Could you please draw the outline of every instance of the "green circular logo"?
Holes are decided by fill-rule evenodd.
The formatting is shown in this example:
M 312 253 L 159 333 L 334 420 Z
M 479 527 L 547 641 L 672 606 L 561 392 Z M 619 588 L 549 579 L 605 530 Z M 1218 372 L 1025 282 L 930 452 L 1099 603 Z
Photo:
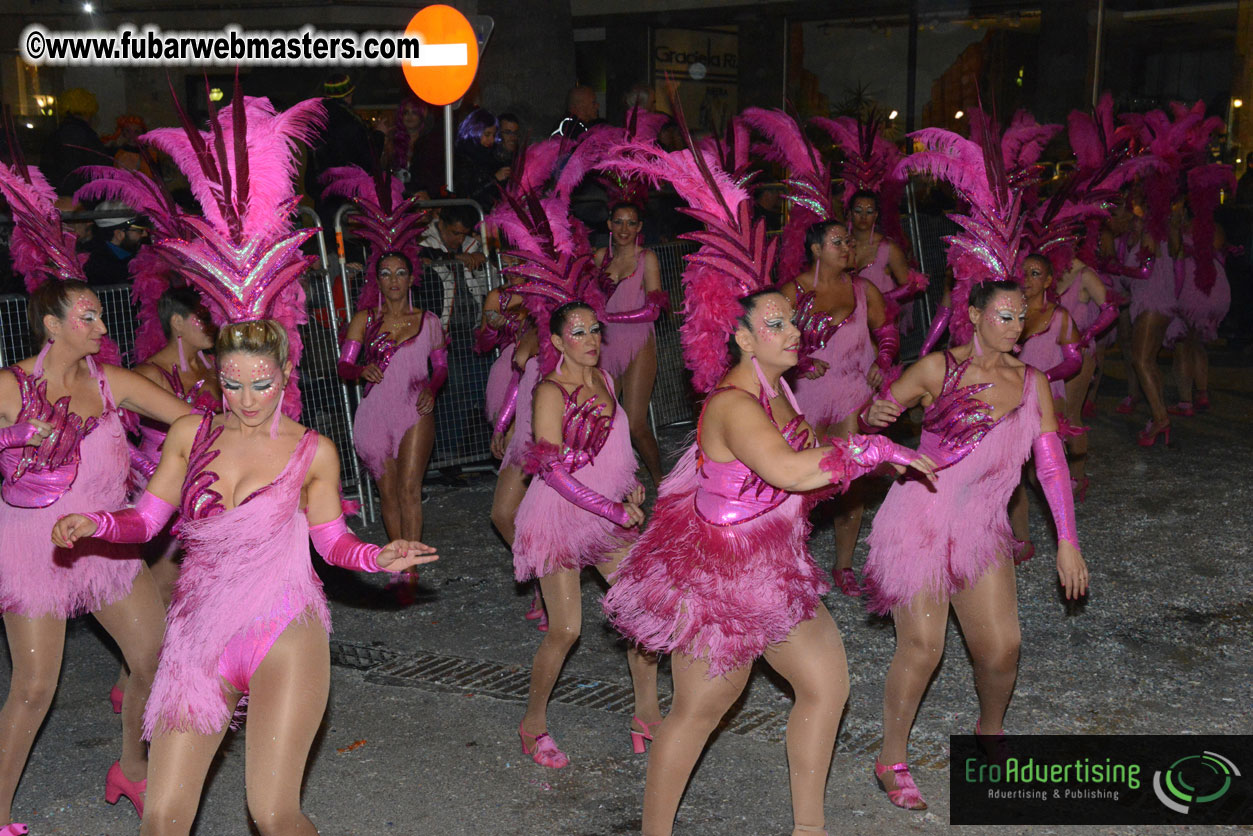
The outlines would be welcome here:
M 1234 778 L 1242 776 L 1234 762 L 1221 755 L 1207 751 L 1200 755 L 1190 755 L 1178 759 L 1164 771 L 1159 770 L 1154 772 L 1153 787 L 1156 795 L 1163 805 L 1176 812 L 1188 815 L 1193 805 L 1210 803 L 1220 799 L 1230 790 Z

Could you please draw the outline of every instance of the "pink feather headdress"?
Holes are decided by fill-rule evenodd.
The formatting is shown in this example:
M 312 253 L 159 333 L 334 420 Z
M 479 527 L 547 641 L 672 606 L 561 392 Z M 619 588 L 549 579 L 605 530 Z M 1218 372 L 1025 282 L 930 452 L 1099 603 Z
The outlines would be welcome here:
M 899 206 L 907 180 L 897 172 L 902 155 L 896 145 L 881 135 L 879 115 L 872 112 L 865 122 L 848 116 L 831 119 L 820 117 L 812 118 L 809 123 L 825 131 L 842 151 L 844 158 L 841 172 L 844 183 L 842 201 L 846 215 L 851 208 L 853 196 L 859 189 L 877 193 L 880 210 L 880 222 L 883 233 L 890 239 L 903 246 L 905 239 L 900 220 Z
M 713 389 L 731 366 L 727 343 L 744 311 L 738 300 L 772 285 L 770 273 L 778 241 L 766 239 L 764 220 L 752 221 L 752 203 L 743 185 L 698 150 L 666 152 L 652 145 L 635 142 L 620 147 L 604 165 L 626 176 L 647 178 L 651 182 L 668 181 L 689 206 L 681 210 L 706 226 L 705 230 L 681 235 L 700 244 L 698 251 L 685 257 L 688 263 L 682 277 L 685 287 L 684 319 L 679 328 L 686 367 L 692 372 L 692 384 L 697 391 L 707 392 Z
M 9 206 L 14 223 L 10 244 L 10 251 L 14 270 L 22 275 L 28 292 L 33 292 L 47 281 L 76 280 L 87 281 L 82 269 L 87 255 L 76 253 L 76 237 L 73 231 L 64 225 L 55 203 L 57 195 L 38 168 L 27 165 L 22 157 L 6 107 L 3 116 L 9 147 L 14 157 L 13 165 L 0 163 L 0 192 Z M 104 362 L 120 366 L 122 360 L 120 349 L 111 338 L 105 337 L 98 358 Z
M 292 366 L 298 366 L 302 347 L 297 326 L 307 320 L 304 291 L 298 280 L 313 260 L 299 249 L 318 230 L 294 228 L 291 218 L 296 202 L 294 183 L 297 143 L 309 143 L 325 116 L 321 100 L 309 99 L 279 114 L 267 99 L 243 96 L 237 82 L 232 103 L 218 113 L 210 101 L 209 131 L 198 131 L 174 98 L 183 127 L 152 130 L 140 139 L 167 153 L 184 173 L 204 215 L 184 218 L 187 234 L 154 242 L 200 292 L 218 325 L 267 318 L 277 319 L 288 330 Z M 296 419 L 300 414 L 300 397 L 295 374 L 285 394 L 283 413 Z
M 806 233 L 814 223 L 833 219 L 836 215 L 831 199 L 831 181 L 829 169 L 822 156 L 805 135 L 801 126 L 785 111 L 748 108 L 739 117 L 747 125 L 765 136 L 770 141 L 754 146 L 754 151 L 767 160 L 787 167 L 787 177 L 783 182 L 787 188 L 786 199 L 791 205 L 787 221 L 780 234 L 779 261 L 777 277 L 780 283 L 791 281 L 805 269 L 808 257 L 804 244 Z
M 569 201 L 571 192 L 600 158 L 599 145 L 590 145 L 582 152 L 569 154 L 553 186 L 553 195 L 545 197 L 544 192 L 555 168 L 565 155 L 559 153 L 569 140 L 553 138 L 528 148 L 519 157 L 519 166 L 487 220 L 504 231 L 512 247 L 503 254 L 515 258 L 520 262 L 504 267 L 502 271 L 522 278 L 521 283 L 510 287 L 509 292 L 520 294 L 537 327 L 541 374 L 547 374 L 556 367 L 557 353 L 550 340 L 549 322 L 552 312 L 566 303 L 581 301 L 591 306 L 598 316 L 603 313 L 605 298 L 601 288 L 601 269 L 595 265 L 586 229 L 569 215 Z M 598 142 L 595 129 L 583 135 Z
M 628 111 L 626 127 L 596 126 L 587 133 L 603 134 L 603 140 L 611 146 L 635 139 L 653 143 L 668 120 L 665 114 L 645 111 L 637 107 Z M 601 172 L 596 177 L 606 192 L 609 207 L 626 203 L 643 210 L 648 198 L 647 183 L 641 180 L 620 177 L 611 173 Z M 607 147 L 601 157 L 609 151 Z M 582 145 L 588 140 L 585 136 Z
M 973 138 L 969 140 L 947 130 L 929 127 L 910 135 L 928 149 L 906 157 L 897 167 L 897 174 L 923 173 L 949 183 L 961 199 L 969 204 L 968 213 L 949 215 L 964 231 L 946 237 L 948 261 L 953 270 L 952 310 L 964 313 L 973 284 L 989 280 L 1021 280 L 1019 267 L 1027 254 L 1022 246 L 1025 223 L 1021 185 L 1011 186 L 1005 168 L 1001 141 L 994 119 L 971 120 Z M 949 326 L 954 345 L 970 341 L 974 329 L 966 316 L 956 315 Z
M 372 175 L 356 165 L 330 168 L 322 176 L 324 196 L 345 198 L 352 201 L 360 213 L 350 216 L 350 221 L 357 235 L 364 239 L 370 247 L 365 270 L 365 280 L 357 301 L 358 309 L 374 308 L 381 300 L 377 279 L 378 263 L 383 253 L 391 251 L 403 253 L 415 267 L 415 286 L 421 279 L 421 271 L 417 269 L 420 258 L 418 242 L 430 213 L 416 208 L 419 196 L 403 198 L 403 184 L 388 172 L 380 172 Z

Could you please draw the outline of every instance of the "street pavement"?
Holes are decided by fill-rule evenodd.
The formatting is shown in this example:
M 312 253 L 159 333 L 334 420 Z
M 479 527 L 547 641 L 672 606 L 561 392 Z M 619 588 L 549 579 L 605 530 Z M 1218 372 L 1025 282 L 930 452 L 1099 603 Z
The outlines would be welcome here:
M 429 485 L 424 540 L 440 549 L 440 562 L 424 569 L 414 602 L 404 606 L 380 576 L 358 576 L 319 565 L 331 598 L 334 623 L 331 703 L 308 770 L 303 806 L 322 834 L 498 834 L 638 834 L 646 756 L 631 754 L 627 728 L 632 712 L 624 646 L 598 614 L 603 587 L 593 572 L 585 574 L 583 636 L 564 669 L 549 715 L 549 729 L 573 762 L 563 770 L 544 769 L 521 754 L 516 729 L 523 712 L 529 663 L 541 635 L 523 618 L 531 590 L 514 584 L 509 553 L 489 526 L 492 474 L 470 474 L 456 485 Z M 1080 538 L 1093 578 L 1087 603 L 1067 606 L 1057 591 L 1048 509 L 1033 498 L 1032 529 L 1038 555 L 1017 571 L 1023 646 L 1018 684 L 1006 724 L 1020 733 L 1252 733 L 1250 623 L 1253 619 L 1249 464 L 1253 457 L 1253 374 L 1245 367 L 1215 364 L 1210 414 L 1176 420 L 1172 449 L 1139 450 L 1134 436 L 1147 417 L 1114 414 L 1124 383 L 1107 377 L 1092 428 L 1091 490 L 1078 511 Z M 931 808 L 922 814 L 895 809 L 875 786 L 870 766 L 879 747 L 883 682 L 895 642 L 890 620 L 868 616 L 860 601 L 832 592 L 826 602 L 842 631 L 849 658 L 851 694 L 829 779 L 825 813 L 831 834 L 941 833 L 948 826 L 948 734 L 970 732 L 977 714 L 970 664 L 954 621 L 950 626 L 944 661 L 922 705 L 911 741 L 912 772 Z M 116 649 L 89 618 L 70 624 L 61 687 L 20 786 L 13 812 L 36 836 L 137 834 L 138 820 L 126 800 L 112 808 L 103 799 L 104 774 L 119 752 L 119 724 L 106 698 L 117 669 Z M 785 684 L 760 665 L 749 687 L 705 752 L 680 810 L 676 835 L 788 834 L 791 820 L 783 739 L 790 702 Z M 229 735 L 208 782 L 195 833 L 201 836 L 251 834 L 243 794 L 245 730 Z M 961 833 L 1173 833 L 1214 828 L 1077 827 L 968 827 Z M 830 565 L 833 548 L 830 525 L 818 525 L 811 544 L 820 563 Z M 682 427 L 662 439 L 673 459 L 683 441 Z M 7 688 L 8 660 L 0 666 L 0 688 Z M 663 664 L 662 690 L 669 694 L 668 667 Z M 376 525 L 363 535 L 382 541 Z

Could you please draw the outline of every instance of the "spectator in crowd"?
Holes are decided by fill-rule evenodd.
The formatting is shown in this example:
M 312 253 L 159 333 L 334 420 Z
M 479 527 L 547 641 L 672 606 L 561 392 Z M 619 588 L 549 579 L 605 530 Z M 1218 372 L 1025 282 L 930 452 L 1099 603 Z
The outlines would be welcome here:
M 633 109 L 638 108 L 646 112 L 656 112 L 656 97 L 654 89 L 649 84 L 637 83 L 631 87 L 624 97 L 625 112 L 629 114 Z
M 433 289 L 429 284 L 422 289 L 427 294 L 434 292 L 442 294 L 442 303 L 422 306 L 441 311 L 440 318 L 445 331 L 449 330 L 454 304 L 463 283 L 466 290 L 460 295 L 470 294 L 476 307 L 480 307 L 488 291 L 486 274 L 481 270 L 485 263 L 482 242 L 472 231 L 479 221 L 477 213 L 469 206 L 444 206 L 437 217 L 424 231 L 418 242 L 421 259 L 440 279 L 439 285 Z M 461 269 L 451 269 L 450 261 L 460 262 Z
M 141 152 L 138 142 L 138 137 L 147 132 L 147 127 L 142 117 L 134 114 L 125 114 L 117 118 L 117 129 L 113 134 L 100 137 L 112 153 L 115 167 L 141 172 L 150 176 L 160 178 L 160 171 L 153 171 Z
M 602 121 L 599 117 L 599 104 L 593 89 L 583 84 L 570 89 L 567 97 L 566 114 L 552 135 L 572 139 L 576 139 L 589 128 Z
M 485 212 L 491 208 L 499 197 L 501 184 L 508 180 L 511 172 L 510 164 L 501 164 L 495 150 L 498 126 L 496 117 L 485 109 L 477 108 L 463 119 L 457 130 L 454 163 L 454 190 L 457 195 L 477 201 Z
M 114 212 L 131 214 L 98 219 L 94 224 L 90 253 L 84 267 L 88 283 L 94 286 L 100 286 L 126 283 L 130 281 L 129 262 L 138 253 L 141 246 L 147 242 L 149 234 L 146 219 L 133 213 L 129 207 L 119 201 L 106 201 L 97 205 L 96 212 Z
M 59 195 L 71 196 L 86 180 L 73 172 L 82 166 L 104 164 L 110 156 L 92 125 L 98 110 L 96 98 L 90 91 L 80 88 L 73 88 L 63 92 L 57 101 L 63 118 L 43 146 L 40 164 L 41 171 Z
M 772 183 L 760 185 L 756 189 L 754 195 L 754 218 L 764 218 L 768 232 L 775 232 L 781 230 L 783 226 L 784 189 L 781 184 Z
M 512 166 L 515 157 L 520 146 L 522 127 L 519 119 L 515 114 L 506 112 L 501 114 L 498 118 L 498 127 L 496 151 L 498 161 L 504 165 Z
M 442 139 L 437 128 L 438 119 L 434 111 L 424 102 L 410 93 L 397 107 L 392 129 L 386 140 L 383 163 L 404 185 L 405 196 L 420 194 L 423 199 L 440 194 L 444 181 L 443 161 L 444 153 Z
M 328 169 L 348 165 L 356 165 L 367 171 L 373 171 L 381 149 L 375 145 L 374 134 L 352 108 L 354 85 L 346 73 L 336 73 L 328 78 L 323 87 L 323 103 L 326 109 L 325 125 L 311 146 L 305 173 L 305 191 L 314 201 L 315 210 L 328 229 L 332 228 L 335 212 L 343 202 L 343 198 L 322 199 L 321 177 Z

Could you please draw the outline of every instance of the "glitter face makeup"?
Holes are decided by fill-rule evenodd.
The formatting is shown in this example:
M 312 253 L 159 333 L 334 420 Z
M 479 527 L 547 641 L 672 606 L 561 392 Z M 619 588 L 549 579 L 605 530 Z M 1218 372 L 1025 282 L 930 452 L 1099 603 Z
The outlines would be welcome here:
M 1008 351 L 1015 345 L 1025 326 L 1027 309 L 1025 299 L 1021 294 L 1001 292 L 997 294 L 990 302 L 980 317 L 980 336 L 984 343 L 995 350 Z
M 800 332 L 793 321 L 794 313 L 792 306 L 782 294 L 772 294 L 758 300 L 751 318 L 752 332 L 758 344 L 754 354 L 760 361 L 784 367 L 791 367 L 797 362 L 800 343 Z
M 1041 262 L 1039 258 L 1029 258 L 1025 261 L 1023 270 L 1024 282 L 1024 288 L 1028 297 L 1033 298 L 1042 294 L 1051 280 L 1049 267 Z
M 283 387 L 283 377 L 281 371 L 273 359 L 267 356 L 235 352 L 222 358 L 219 373 L 219 380 L 228 408 L 248 426 L 258 426 L 278 408 Z
M 378 269 L 378 279 L 380 287 L 391 295 L 397 295 L 407 293 L 411 283 L 411 273 L 402 260 L 397 258 L 387 258 L 380 263 Z
M 102 307 L 97 297 L 91 293 L 81 292 L 76 295 L 62 321 L 76 340 L 81 340 L 97 347 L 101 339 L 107 332 L 102 319 Z
M 599 358 L 602 327 L 592 311 L 580 309 L 571 313 L 567 318 L 561 333 L 565 355 L 579 359 L 593 366 Z

